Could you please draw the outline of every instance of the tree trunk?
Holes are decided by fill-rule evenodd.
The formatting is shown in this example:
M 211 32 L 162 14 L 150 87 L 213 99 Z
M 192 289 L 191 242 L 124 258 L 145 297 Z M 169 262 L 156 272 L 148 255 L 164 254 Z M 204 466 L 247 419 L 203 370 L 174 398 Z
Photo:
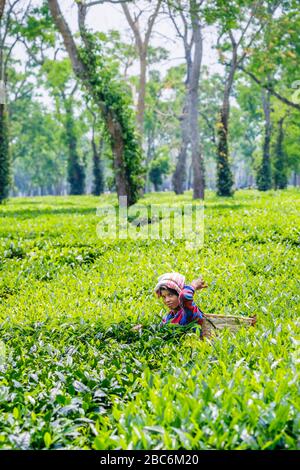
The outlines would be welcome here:
M 276 147 L 275 158 L 275 162 L 274 183 L 275 189 L 286 189 L 288 181 L 287 176 L 287 167 L 285 153 L 283 147 L 283 141 L 284 137 L 283 124 L 286 116 L 285 116 L 278 120 L 278 131 Z
M 193 199 L 204 199 L 204 188 L 205 184 L 204 179 L 204 164 L 200 148 L 199 131 L 199 85 L 203 48 L 201 28 L 199 17 L 196 7 L 197 7 L 196 1 L 190 1 L 191 10 L 190 12 L 191 16 L 194 40 L 194 55 L 190 77 L 189 92 L 189 121 L 190 127 L 191 147 L 193 174 Z
M 154 187 L 154 191 L 157 192 L 159 191 L 159 184 L 157 182 L 153 182 Z
M 297 173 L 295 170 L 293 173 L 293 186 L 296 187 L 297 187 Z
M 268 190 L 272 188 L 271 164 L 270 157 L 270 151 L 271 133 L 272 129 L 271 124 L 271 117 L 270 96 L 270 92 L 263 89 L 262 92 L 262 99 L 265 121 L 265 131 L 263 149 L 263 156 L 261 165 L 258 171 L 257 178 L 257 186 L 260 191 L 264 191 Z
M 146 165 L 147 172 L 146 176 L 144 192 L 150 192 L 150 187 L 149 168 L 149 164 L 153 158 L 154 157 L 155 149 L 155 144 L 154 146 L 155 138 L 155 131 L 153 128 L 149 130 L 147 137 L 147 144 Z
M 72 98 L 67 98 L 69 99 L 64 99 L 64 104 L 66 115 L 65 126 L 66 134 L 66 138 L 69 152 L 68 159 L 68 181 L 70 184 L 70 195 L 79 195 L 84 194 L 85 180 L 85 172 L 84 167 L 81 163 L 77 148 L 77 139 L 75 127 L 74 122 L 73 110 L 72 105 Z
M 193 172 L 192 163 L 191 163 L 188 170 L 188 180 L 187 189 L 190 190 L 193 186 Z
M 229 163 L 228 146 L 228 130 L 229 108 L 229 98 L 226 98 L 223 103 L 220 113 L 220 117 L 218 125 L 218 135 L 217 158 L 217 194 L 220 196 L 231 196 L 233 193 L 232 187 L 233 185 L 233 179 L 232 174 Z
M 204 191 L 205 187 L 204 174 L 204 164 L 201 152 L 199 139 L 198 116 L 198 108 L 194 107 L 197 102 L 196 98 L 192 103 L 190 112 L 191 114 L 190 118 L 191 126 L 191 149 L 192 157 L 193 179 L 193 199 L 204 199 Z M 190 97 L 192 98 L 193 93 Z
M 177 159 L 176 168 L 172 177 L 172 182 L 174 190 L 176 194 L 183 194 L 185 185 L 186 177 L 186 169 L 187 151 L 190 139 L 189 122 L 189 97 L 188 93 L 187 93 L 185 102 L 181 118 L 181 145 L 178 157 Z
M 7 113 L 6 108 L 4 104 L 0 104 L 0 204 L 7 198 L 9 194 L 10 180 L 10 166 L 9 145 L 8 132 Z
M 95 141 L 94 134 L 92 140 L 93 160 L 93 176 L 94 176 L 92 192 L 94 195 L 98 196 L 103 193 L 104 189 L 104 183 L 103 166 L 101 158 L 104 144 L 104 141 L 102 137 L 98 149 Z
M 108 98 L 108 94 L 102 90 L 102 78 L 96 71 L 94 65 L 97 61 L 93 46 L 90 42 L 84 26 L 84 19 L 86 11 L 86 5 L 81 2 L 78 3 L 79 13 L 79 19 L 81 34 L 85 47 L 80 56 L 76 45 L 69 27 L 62 14 L 57 0 L 48 0 L 50 10 L 55 23 L 63 38 L 64 43 L 71 60 L 73 69 L 76 75 L 84 84 L 90 93 L 100 110 L 110 137 L 112 151 L 114 158 L 113 163 L 118 196 L 127 196 L 127 201 L 129 205 L 135 204 L 140 194 L 141 184 L 139 177 L 142 170 L 141 165 L 141 150 L 135 138 L 133 129 L 129 120 L 121 119 L 118 113 L 117 114 Z M 122 108 L 122 98 L 118 96 L 120 104 Z M 105 86 L 109 86 L 108 82 Z
M 138 16 L 134 18 L 131 14 L 126 2 L 122 2 L 121 5 L 129 25 L 135 37 L 136 48 L 139 54 L 140 66 L 139 86 L 138 93 L 137 113 L 136 114 L 140 140 L 143 141 L 144 127 L 145 101 L 146 93 L 146 83 L 147 79 L 146 75 L 147 71 L 147 58 L 149 43 L 155 20 L 159 12 L 162 0 L 156 0 L 156 4 L 153 12 L 148 19 L 146 33 L 143 41 L 141 34 Z
M 146 85 L 146 81 L 147 59 L 147 53 L 144 49 L 140 54 L 140 69 L 139 86 L 139 90 L 137 108 L 137 120 L 139 135 L 141 139 L 144 133 L 144 121 L 145 107 Z
M 8 126 L 8 117 L 5 102 L 5 90 L 2 90 L 2 96 L 0 96 L 0 204 L 7 198 L 9 194 L 10 178 L 10 162 L 9 149 Z M 2 80 L 4 85 L 4 75 L 3 77 L 4 68 L 3 64 L 4 64 L 4 46 L 1 36 L 0 39 L 0 80 Z M 4 11 L 6 0 L 0 0 L 0 27 Z
M 224 91 L 222 107 L 221 106 L 218 125 L 217 163 L 217 194 L 220 196 L 231 196 L 233 193 L 233 178 L 229 163 L 228 138 L 228 127 L 230 112 L 230 94 L 232 89 L 237 63 L 237 50 L 235 45 L 234 47 L 231 61 L 231 65 Z
M 190 0 L 190 8 L 189 12 L 192 25 L 193 34 L 190 43 L 187 39 L 187 20 L 183 21 L 185 34 L 181 37 L 183 38 L 187 68 L 186 91 L 186 96 L 182 114 L 181 129 L 182 140 L 175 171 L 172 178 L 173 187 L 176 194 L 183 194 L 186 180 L 186 169 L 187 153 L 189 142 L 191 145 L 191 153 L 193 173 L 193 198 L 204 198 L 204 165 L 201 153 L 199 138 L 199 102 L 198 92 L 202 57 L 202 46 L 201 23 L 200 25 L 198 6 L 196 0 Z M 191 56 L 193 44 L 194 48 L 193 60 Z M 173 21 L 176 26 L 175 20 Z
M 0 0 L 0 21 L 3 15 L 5 6 L 6 0 Z

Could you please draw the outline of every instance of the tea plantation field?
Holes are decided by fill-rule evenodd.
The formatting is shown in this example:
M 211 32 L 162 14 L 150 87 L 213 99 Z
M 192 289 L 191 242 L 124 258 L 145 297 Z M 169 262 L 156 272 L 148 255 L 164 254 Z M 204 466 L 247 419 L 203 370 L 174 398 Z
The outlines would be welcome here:
M 98 238 L 96 230 L 99 219 L 95 208 L 117 203 L 115 195 L 25 198 L 12 199 L 0 208 L 0 449 L 300 449 L 299 258 L 299 192 L 292 190 L 263 193 L 255 191 L 238 191 L 233 198 L 221 199 L 209 192 L 205 204 L 205 236 L 203 249 L 186 250 L 184 240 L 131 240 Z M 201 274 L 210 287 L 195 296 L 204 312 L 248 316 L 258 314 L 258 324 L 250 330 L 241 330 L 234 336 L 225 330 L 213 341 L 201 341 L 193 331 L 174 328 L 158 329 L 163 304 L 152 294 L 158 275 L 179 270 L 190 281 Z M 191 202 L 191 193 L 187 192 L 182 196 L 174 197 L 173 193 L 149 194 L 142 200 L 143 204 L 159 203 L 182 204 Z M 138 322 L 145 326 L 141 334 L 130 329 Z

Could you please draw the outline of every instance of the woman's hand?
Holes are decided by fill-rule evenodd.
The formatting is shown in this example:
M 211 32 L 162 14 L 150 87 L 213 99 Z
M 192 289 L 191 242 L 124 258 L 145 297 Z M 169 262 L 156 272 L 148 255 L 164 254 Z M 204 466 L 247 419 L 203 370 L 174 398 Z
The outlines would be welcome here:
M 208 287 L 208 286 L 202 278 L 198 278 L 198 279 L 192 281 L 190 285 L 196 290 L 200 290 Z
M 141 324 L 137 324 L 139 325 L 135 325 L 135 326 L 131 328 L 131 331 L 141 331 L 143 325 Z

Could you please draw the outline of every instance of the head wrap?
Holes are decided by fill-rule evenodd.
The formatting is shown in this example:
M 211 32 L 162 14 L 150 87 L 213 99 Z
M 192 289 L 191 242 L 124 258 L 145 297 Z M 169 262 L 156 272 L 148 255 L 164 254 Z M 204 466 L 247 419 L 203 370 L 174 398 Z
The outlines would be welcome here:
M 158 282 L 154 289 L 154 290 L 158 297 L 160 297 L 161 296 L 160 292 L 160 288 L 163 286 L 167 286 L 165 287 L 175 290 L 179 295 L 184 286 L 185 280 L 185 276 L 184 276 L 179 273 L 174 272 L 172 273 L 166 273 L 162 275 L 158 278 Z

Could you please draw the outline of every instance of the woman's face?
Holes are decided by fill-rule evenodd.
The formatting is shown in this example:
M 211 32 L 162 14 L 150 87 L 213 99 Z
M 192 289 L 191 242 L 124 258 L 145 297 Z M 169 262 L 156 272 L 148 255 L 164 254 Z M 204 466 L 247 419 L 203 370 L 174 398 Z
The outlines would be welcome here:
M 163 289 L 161 292 L 162 299 L 165 305 L 169 308 L 173 310 L 179 306 L 179 297 L 175 294 Z

